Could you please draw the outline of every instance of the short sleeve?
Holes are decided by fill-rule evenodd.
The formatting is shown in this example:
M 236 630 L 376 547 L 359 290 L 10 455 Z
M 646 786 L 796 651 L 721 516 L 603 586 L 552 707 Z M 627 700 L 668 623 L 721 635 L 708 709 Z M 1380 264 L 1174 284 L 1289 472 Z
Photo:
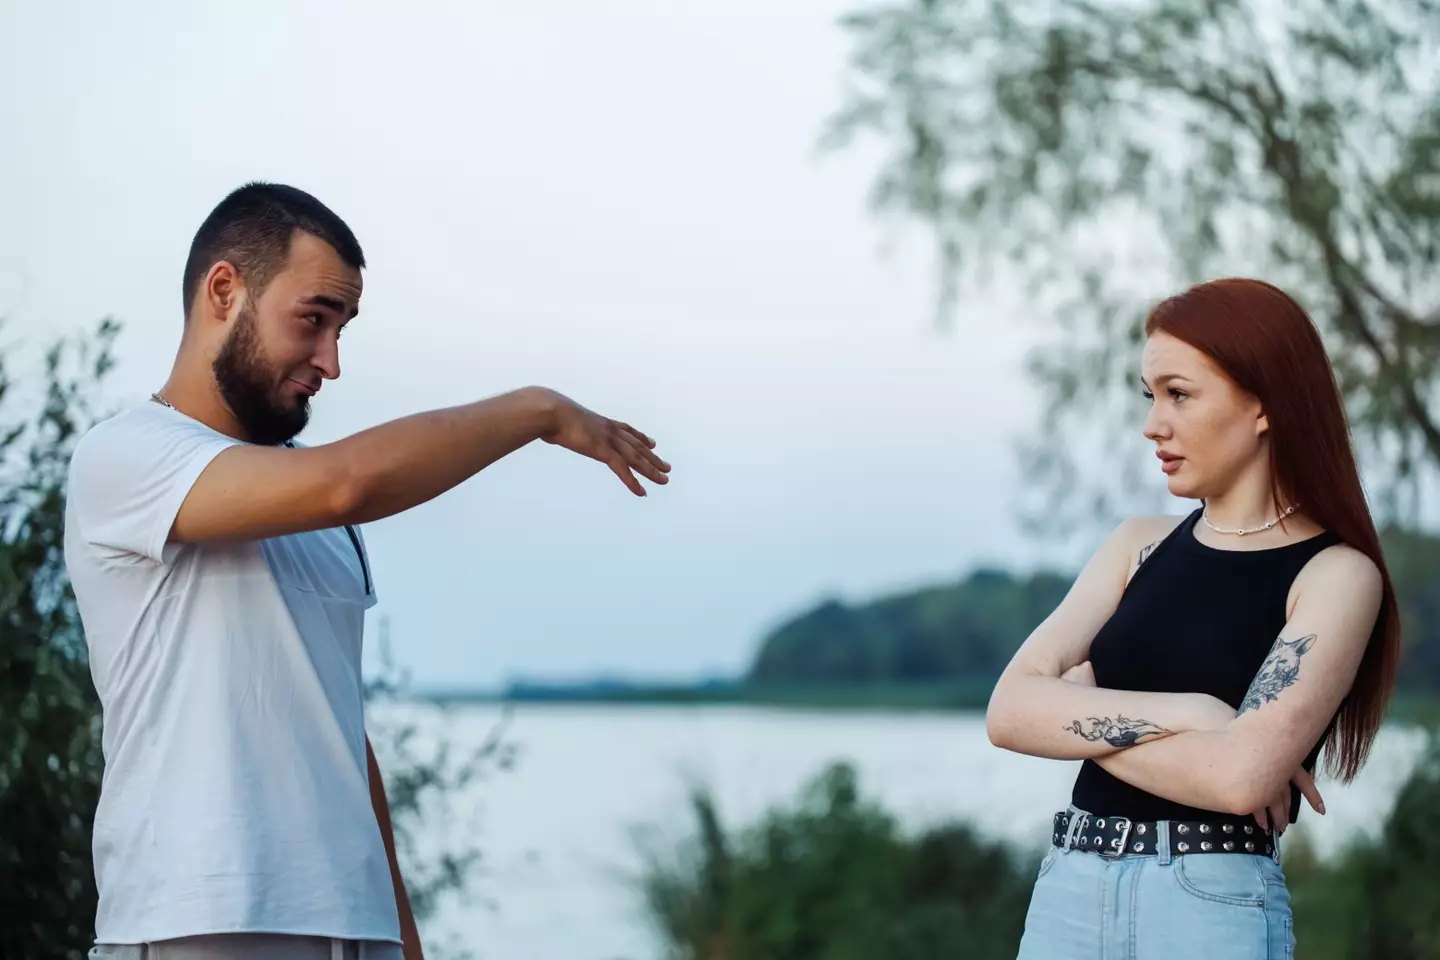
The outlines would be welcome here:
M 78 443 L 69 468 L 68 493 L 72 514 L 80 528 L 80 535 L 94 546 L 147 557 L 159 563 L 170 563 L 181 545 L 167 543 L 176 515 L 194 483 L 219 452 L 242 443 L 172 410 L 157 406 L 155 410 L 134 409 L 97 425 Z

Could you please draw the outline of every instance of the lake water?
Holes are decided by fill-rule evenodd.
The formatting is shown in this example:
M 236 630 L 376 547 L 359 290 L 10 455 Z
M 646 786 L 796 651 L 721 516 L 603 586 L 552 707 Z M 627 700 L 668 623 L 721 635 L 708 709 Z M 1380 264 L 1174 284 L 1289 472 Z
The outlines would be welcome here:
M 493 774 L 456 804 L 457 819 L 427 826 L 426 841 L 439 844 L 463 834 L 483 847 L 486 862 L 473 887 L 485 903 L 448 904 L 426 928 L 427 939 L 459 939 L 482 960 L 655 960 L 662 955 L 633 884 L 638 862 L 632 830 L 641 825 L 678 840 L 690 831 L 687 787 L 698 780 L 710 784 L 727 827 L 746 826 L 771 805 L 791 802 L 801 786 L 831 760 L 848 759 L 857 769 L 863 794 L 877 799 L 909 829 L 962 817 L 991 835 L 1037 846 L 1047 840 L 1051 814 L 1065 805 L 1078 764 L 1022 757 L 990 746 L 979 714 L 802 711 L 743 707 L 688 707 L 519 705 L 513 708 L 505 738 L 519 749 L 514 769 Z M 1424 743 L 1424 734 L 1407 728 L 1386 728 L 1363 775 L 1349 786 L 1322 782 L 1328 813 L 1321 819 L 1308 810 L 1294 830 L 1305 829 L 1323 854 L 1331 853 L 1350 836 L 1379 828 Z M 481 744 L 502 714 L 493 706 L 439 707 L 405 704 L 377 707 L 377 718 L 414 721 L 429 742 L 442 730 L 457 747 Z

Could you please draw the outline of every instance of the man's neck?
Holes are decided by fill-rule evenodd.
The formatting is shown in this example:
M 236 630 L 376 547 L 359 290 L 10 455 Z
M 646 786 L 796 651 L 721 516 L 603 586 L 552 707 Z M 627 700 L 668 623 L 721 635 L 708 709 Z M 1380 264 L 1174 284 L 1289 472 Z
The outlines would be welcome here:
M 219 432 L 236 439 L 249 442 L 249 438 L 239 421 L 224 400 L 212 376 L 206 375 L 203 379 L 196 376 L 187 376 L 177 365 L 164 385 L 156 393 L 175 410 Z

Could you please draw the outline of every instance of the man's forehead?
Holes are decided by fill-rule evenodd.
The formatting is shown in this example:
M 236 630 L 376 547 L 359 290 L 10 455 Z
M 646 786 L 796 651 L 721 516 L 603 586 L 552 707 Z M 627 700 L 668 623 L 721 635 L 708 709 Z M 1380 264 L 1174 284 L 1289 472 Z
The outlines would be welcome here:
M 294 285 L 292 292 L 305 301 L 347 312 L 354 312 L 363 291 L 363 278 L 360 270 L 345 262 L 330 244 L 302 232 L 297 234 L 292 244 L 285 272 Z

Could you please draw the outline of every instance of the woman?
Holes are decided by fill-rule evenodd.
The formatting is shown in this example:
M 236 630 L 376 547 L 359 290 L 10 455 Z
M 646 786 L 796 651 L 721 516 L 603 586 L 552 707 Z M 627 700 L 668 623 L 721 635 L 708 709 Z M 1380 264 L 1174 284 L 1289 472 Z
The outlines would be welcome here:
M 1035 756 L 1083 760 L 1069 809 L 1056 815 L 1051 848 L 1040 867 L 1020 949 L 1021 960 L 1150 960 L 1289 958 L 1294 954 L 1289 897 L 1278 858 L 1278 835 L 1299 813 L 1300 790 L 1322 815 L 1323 803 L 1309 776 L 1324 745 L 1328 771 L 1347 782 L 1361 769 L 1383 717 L 1399 650 L 1399 625 L 1393 591 L 1356 469 L 1339 392 L 1318 332 L 1302 309 L 1281 290 L 1256 280 L 1224 279 L 1197 286 L 1158 305 L 1147 320 L 1141 379 L 1152 406 L 1144 426 L 1173 495 L 1203 502 L 1187 517 L 1142 517 L 1122 523 L 1089 561 L 1066 598 L 1023 644 L 997 684 L 986 715 L 990 738 L 1000 747 Z

